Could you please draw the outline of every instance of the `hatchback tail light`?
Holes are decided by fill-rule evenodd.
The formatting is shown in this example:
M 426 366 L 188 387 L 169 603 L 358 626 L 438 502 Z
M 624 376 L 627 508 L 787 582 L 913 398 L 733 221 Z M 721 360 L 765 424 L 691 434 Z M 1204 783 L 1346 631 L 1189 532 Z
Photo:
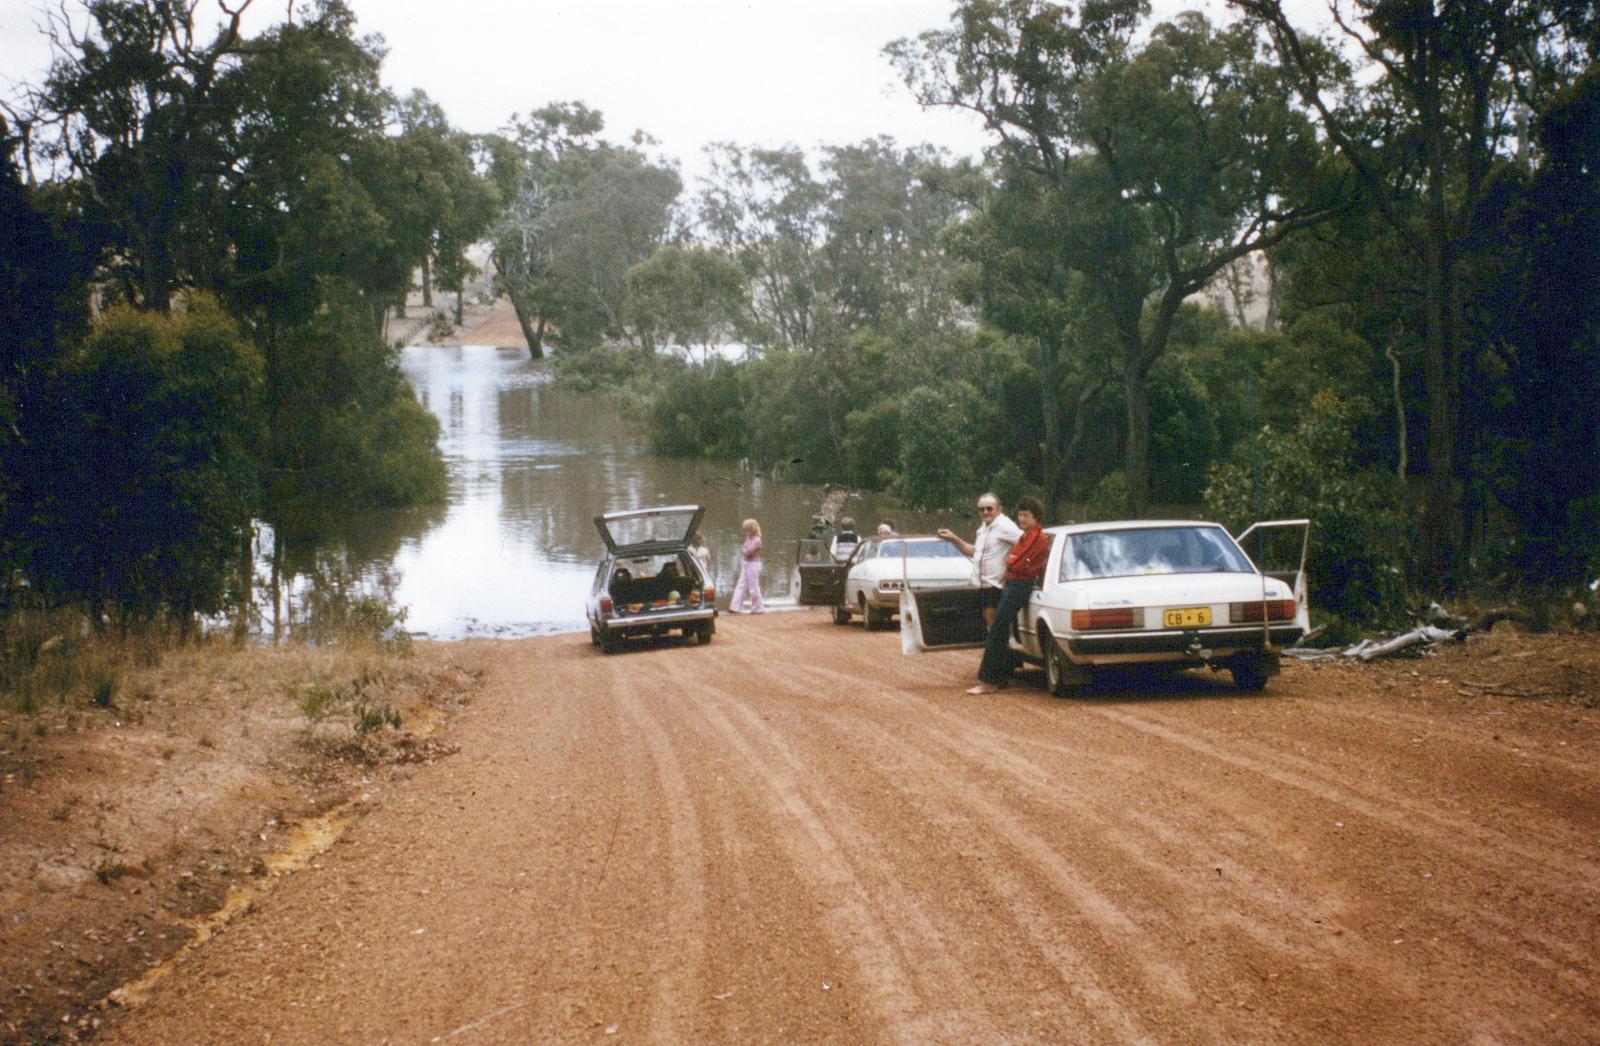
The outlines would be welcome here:
M 599 605 L 602 613 L 609 614 L 613 611 L 614 605 L 613 598 L 609 595 L 602 595 L 599 601 Z
M 1256 601 L 1230 604 L 1230 621 L 1234 623 L 1262 622 L 1264 616 L 1269 621 L 1289 620 L 1295 616 L 1297 607 L 1295 599 Z
M 704 599 L 707 604 L 715 602 L 715 587 L 707 585 L 704 590 Z
M 1079 631 L 1101 629 L 1123 628 L 1142 628 L 1144 624 L 1144 607 L 1123 608 L 1107 608 L 1072 611 L 1071 620 L 1072 628 Z

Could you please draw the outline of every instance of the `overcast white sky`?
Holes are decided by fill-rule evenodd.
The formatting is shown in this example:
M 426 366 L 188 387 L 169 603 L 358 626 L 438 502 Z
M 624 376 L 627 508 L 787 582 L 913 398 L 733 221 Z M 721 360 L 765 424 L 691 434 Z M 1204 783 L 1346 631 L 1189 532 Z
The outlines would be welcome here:
M 700 150 L 711 141 L 727 140 L 749 145 L 847 143 L 886 133 L 905 144 L 928 141 L 960 155 L 976 155 L 987 139 L 977 122 L 956 112 L 919 110 L 880 51 L 892 39 L 948 24 L 953 0 L 376 0 L 352 0 L 361 31 L 381 33 L 389 46 L 383 79 L 400 94 L 419 87 L 442 105 L 454 124 L 471 132 L 493 131 L 512 114 L 558 100 L 581 100 L 606 114 L 608 136 L 620 141 L 639 128 L 659 139 L 661 152 L 679 160 L 688 176 L 701 171 Z M 0 0 L 0 90 L 22 80 L 38 81 L 48 60 L 48 48 L 38 29 L 46 0 Z M 256 0 L 251 10 L 262 26 L 283 18 L 285 0 Z M 1221 0 L 1157 0 L 1156 10 L 1222 9 Z

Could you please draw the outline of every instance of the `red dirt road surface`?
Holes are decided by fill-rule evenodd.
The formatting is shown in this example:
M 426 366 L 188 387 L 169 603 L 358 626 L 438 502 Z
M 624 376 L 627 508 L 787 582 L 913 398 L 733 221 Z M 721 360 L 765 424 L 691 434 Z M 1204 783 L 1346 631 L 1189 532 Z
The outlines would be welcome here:
M 450 728 L 460 753 L 379 788 L 374 808 L 308 869 L 288 878 L 154 985 L 147 1002 L 113 1013 L 99 1041 L 135 1043 L 508 1043 L 570 1041 L 746 1042 L 1573 1043 L 1600 1041 L 1600 781 L 1594 712 L 1575 703 L 1504 698 L 1431 677 L 1429 661 L 1366 668 L 1290 665 L 1262 696 L 1235 693 L 1224 675 L 1198 674 L 1056 701 L 1029 674 L 997 697 L 967 698 L 976 652 L 902 657 L 897 635 L 833 626 L 823 612 L 723 618 L 711 647 L 667 643 L 604 657 L 581 635 L 466 647 L 489 667 L 481 694 Z

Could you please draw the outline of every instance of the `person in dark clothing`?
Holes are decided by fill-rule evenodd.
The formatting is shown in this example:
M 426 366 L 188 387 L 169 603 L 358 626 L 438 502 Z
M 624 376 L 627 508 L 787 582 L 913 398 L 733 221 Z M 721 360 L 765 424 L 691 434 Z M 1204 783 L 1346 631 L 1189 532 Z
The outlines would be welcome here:
M 1037 498 L 1026 496 L 1019 499 L 1016 510 L 1016 523 L 1023 530 L 1007 557 L 1000 601 L 986 639 L 984 654 L 978 670 L 979 683 L 965 691 L 973 696 L 994 693 L 1006 686 L 1016 661 L 1009 648 L 1009 638 L 1015 619 L 1030 598 L 1038 578 L 1044 570 L 1050 543 L 1042 528 L 1043 506 Z
M 847 559 L 856 546 L 860 541 L 859 535 L 855 530 L 854 519 L 845 516 L 840 522 L 840 528 L 831 542 L 830 551 L 835 559 L 842 562 Z

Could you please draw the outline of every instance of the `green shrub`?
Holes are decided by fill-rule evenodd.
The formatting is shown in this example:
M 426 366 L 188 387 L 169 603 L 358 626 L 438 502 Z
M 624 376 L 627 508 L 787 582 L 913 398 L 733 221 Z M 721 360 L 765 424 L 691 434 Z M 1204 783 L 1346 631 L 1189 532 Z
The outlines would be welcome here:
M 1086 510 L 1089 520 L 1094 521 L 1119 520 L 1128 518 L 1132 512 L 1130 495 L 1124 471 L 1119 470 L 1107 474 L 1097 483 L 1088 500 Z
M 262 359 L 215 303 L 199 297 L 174 316 L 114 310 L 50 380 L 47 405 L 38 406 L 36 437 L 12 464 L 18 489 L 4 521 L 25 575 L 46 601 L 84 606 L 98 623 L 104 610 L 124 621 L 170 612 L 182 619 L 223 609 L 231 600 L 230 585 L 257 501 Z
M 355 306 L 337 302 L 277 338 L 272 388 L 269 493 L 275 519 L 314 512 L 316 508 L 337 505 L 349 509 L 405 506 L 443 501 L 446 493 L 446 471 L 437 446 L 440 429 L 436 417 L 418 402 L 413 390 L 400 371 L 394 351 L 384 345 Z
M 901 402 L 899 475 L 894 492 L 913 508 L 934 509 L 952 507 L 973 494 L 977 484 L 973 465 L 972 420 L 977 414 L 978 392 L 966 382 L 954 382 L 938 387 L 922 385 L 910 391 Z
M 1013 462 L 1008 462 L 991 478 L 989 488 L 998 498 L 1007 513 L 1014 513 L 1016 503 L 1020 497 L 1031 494 L 1037 496 L 1039 492 L 1028 481 L 1021 468 Z
M 399 728 L 402 722 L 401 715 L 388 704 L 363 701 L 356 701 L 352 708 L 354 732 L 361 737 L 386 727 Z
M 1213 469 L 1205 495 L 1208 514 L 1237 533 L 1259 519 L 1307 517 L 1311 522 L 1308 570 L 1313 611 L 1330 613 L 1351 623 L 1380 620 L 1403 608 L 1407 545 L 1403 490 L 1396 477 L 1360 468 L 1354 460 L 1352 432 L 1359 431 L 1363 413 L 1359 404 L 1342 401 L 1331 390 L 1316 394 L 1299 422 L 1289 431 L 1263 426 L 1256 443 L 1253 464 L 1249 440 L 1236 446 L 1230 461 Z

